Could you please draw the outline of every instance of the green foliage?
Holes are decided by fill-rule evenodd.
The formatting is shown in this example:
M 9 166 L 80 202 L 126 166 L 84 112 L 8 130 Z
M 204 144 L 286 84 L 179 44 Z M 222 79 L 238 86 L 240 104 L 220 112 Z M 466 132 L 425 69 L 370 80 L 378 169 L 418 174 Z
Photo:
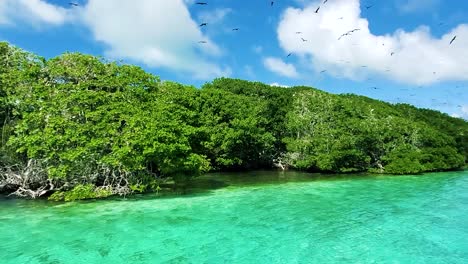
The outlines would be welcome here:
M 223 79 L 217 79 L 212 83 L 204 85 L 200 93 L 201 101 L 199 118 L 204 136 L 199 138 L 202 150 L 212 162 L 212 166 L 217 169 L 251 169 L 269 165 L 278 147 L 277 143 L 280 142 L 277 131 L 272 123 L 271 112 L 272 106 L 269 100 L 255 94 L 255 84 L 237 80 Z M 254 85 L 254 89 L 250 89 L 250 85 Z M 262 89 L 269 89 L 267 85 Z M 244 93 L 248 93 L 247 97 Z
M 49 197 L 49 200 L 56 201 L 64 201 L 68 202 L 70 201 L 90 199 L 103 198 L 113 195 L 111 191 L 104 189 L 98 188 L 92 184 L 79 184 L 72 189 L 68 191 L 62 192 L 56 192 Z
M 16 135 L 10 140 L 10 144 L 30 158 L 47 160 L 50 177 L 62 179 L 86 177 L 76 173 L 86 172 L 96 164 L 102 164 L 125 171 L 135 171 L 146 169 L 150 164 L 156 172 L 169 176 L 173 174 L 182 173 L 197 175 L 207 170 L 208 166 L 203 156 L 192 152 L 189 139 L 194 130 L 185 120 L 190 120 L 193 110 L 181 108 L 181 105 L 170 101 L 174 91 L 186 89 L 169 83 L 160 84 L 158 79 L 136 67 L 103 62 L 94 57 L 77 54 L 66 54 L 47 62 L 43 70 L 45 77 L 38 80 L 40 84 L 36 93 L 22 95 L 22 99 L 27 100 L 34 110 L 25 112 L 16 129 Z
M 287 146 L 289 164 L 295 168 L 315 171 L 346 172 L 368 171 L 397 174 L 416 173 L 427 171 L 432 171 L 454 169 L 463 167 L 467 158 L 463 147 L 460 147 L 460 142 L 465 142 L 462 136 L 468 132 L 468 126 L 466 122 L 448 117 L 439 119 L 428 124 L 423 120 L 429 120 L 429 116 L 419 117 L 433 113 L 425 110 L 420 113 L 415 110 L 418 114 L 418 118 L 409 118 L 403 112 L 389 104 L 359 96 L 351 95 L 344 95 L 336 96 L 311 89 L 295 88 L 293 94 L 294 99 L 292 111 L 288 112 L 288 135 L 283 139 Z M 458 133 L 443 130 L 444 122 L 459 129 Z
M 0 148 L 0 167 L 25 163 L 31 159 L 41 161 L 50 180 L 64 191 L 52 194 L 51 199 L 66 200 L 100 197 L 110 195 L 105 186 L 127 187 L 134 192 L 158 191 L 160 179 L 170 177 L 181 182 L 211 170 L 231 170 L 271 168 L 278 159 L 286 166 L 302 170 L 325 172 L 362 172 L 367 171 L 400 174 L 456 169 L 465 166 L 468 155 L 468 123 L 438 112 L 405 105 L 393 105 L 361 96 L 351 95 L 335 95 L 307 87 L 282 88 L 235 79 L 220 78 L 206 84 L 200 89 L 171 82 L 161 82 L 159 78 L 135 66 L 121 65 L 83 54 L 70 53 L 48 60 L 0 42 L 0 121 L 2 125 Z

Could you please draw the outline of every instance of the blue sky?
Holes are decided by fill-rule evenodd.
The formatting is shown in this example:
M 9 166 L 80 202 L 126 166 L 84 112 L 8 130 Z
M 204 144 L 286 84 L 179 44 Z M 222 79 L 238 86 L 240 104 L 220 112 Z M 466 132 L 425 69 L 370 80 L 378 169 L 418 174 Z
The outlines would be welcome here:
M 233 0 L 204 0 L 209 4 L 204 6 L 196 5 L 194 0 L 74 0 L 79 6 L 73 7 L 63 0 L 0 0 L 0 39 L 49 58 L 67 51 L 76 51 L 139 65 L 166 80 L 172 80 L 197 86 L 220 76 L 238 78 L 285 86 L 306 85 L 336 93 L 355 93 L 391 102 L 406 102 L 420 107 L 436 109 L 468 120 L 468 1 L 442 0 L 329 0 L 323 5 L 323 1 L 293 0 L 275 0 L 273 7 L 268 0 L 237 1 Z M 353 29 L 358 30 L 339 39 L 340 35 Z M 206 27 L 197 26 L 203 22 L 208 23 Z M 449 45 L 454 36 L 458 37 Z M 320 6 L 319 13 L 314 12 Z

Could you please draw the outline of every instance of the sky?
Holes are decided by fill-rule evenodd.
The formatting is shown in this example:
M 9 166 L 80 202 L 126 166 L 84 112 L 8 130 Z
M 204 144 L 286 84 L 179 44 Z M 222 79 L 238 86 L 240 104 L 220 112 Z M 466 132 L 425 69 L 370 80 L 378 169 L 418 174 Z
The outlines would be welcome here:
M 439 110 L 453 116 L 468 119 L 468 1 L 454 0 L 274 0 L 201 0 L 0 0 L 0 40 L 49 58 L 68 52 L 78 52 L 100 56 L 106 59 L 138 65 L 165 80 L 170 80 L 198 87 L 218 77 L 238 78 L 286 87 L 298 85 L 310 86 L 333 93 L 353 93 L 393 103 L 408 103 L 420 107 Z M 204 1 L 208 5 L 196 5 Z

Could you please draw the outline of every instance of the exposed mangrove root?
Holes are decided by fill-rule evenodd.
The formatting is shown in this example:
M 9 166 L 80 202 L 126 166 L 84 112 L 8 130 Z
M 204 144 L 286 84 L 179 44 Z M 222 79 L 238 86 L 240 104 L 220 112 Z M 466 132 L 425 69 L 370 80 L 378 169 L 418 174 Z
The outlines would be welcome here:
M 288 162 L 288 158 L 287 158 L 286 154 L 282 153 L 277 157 L 272 160 L 272 162 L 273 166 L 280 169 L 284 171 L 284 170 L 288 170 L 289 166 Z
M 106 166 L 102 165 L 95 171 L 93 177 L 100 178 L 98 177 L 104 178 L 103 184 L 96 189 L 109 191 L 113 195 L 118 195 L 123 196 L 133 193 L 129 186 L 129 179 L 133 176 L 132 173 L 123 170 L 119 168 L 117 169 L 112 169 Z
M 91 166 L 80 172 L 81 176 L 79 181 L 67 181 L 67 179 L 53 180 L 49 178 L 45 165 L 39 161 L 31 159 L 25 164 L 19 164 L 12 166 L 5 166 L 0 168 L 0 192 L 8 193 L 11 196 L 35 199 L 50 193 L 58 191 L 61 192 L 71 190 L 76 186 L 83 184 L 94 184 L 96 193 L 105 193 L 109 195 L 116 195 L 125 196 L 133 192 L 130 186 L 129 181 L 134 175 L 119 168 L 113 169 L 105 165 L 97 165 Z
M 46 194 L 46 193 L 55 189 L 54 183 L 47 177 L 47 173 L 42 165 L 39 161 L 30 159 L 25 166 L 17 165 L 0 168 L 0 191 L 9 190 L 14 191 L 8 195 L 30 198 L 37 198 Z

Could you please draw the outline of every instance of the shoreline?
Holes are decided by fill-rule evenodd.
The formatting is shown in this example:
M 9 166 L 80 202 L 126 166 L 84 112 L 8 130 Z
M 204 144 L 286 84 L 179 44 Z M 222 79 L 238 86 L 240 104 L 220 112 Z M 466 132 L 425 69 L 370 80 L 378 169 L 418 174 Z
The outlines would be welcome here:
M 208 193 L 212 191 L 232 187 L 241 188 L 246 187 L 259 186 L 257 187 L 295 183 L 320 182 L 347 180 L 359 180 L 382 177 L 396 178 L 415 177 L 428 177 L 443 173 L 455 173 L 468 171 L 468 167 L 463 169 L 442 171 L 438 172 L 428 172 L 416 174 L 382 174 L 366 172 L 358 173 L 313 173 L 294 170 L 260 170 L 229 172 L 210 172 L 195 178 L 184 184 L 177 184 L 173 182 L 169 184 L 160 184 L 161 189 L 159 192 L 151 191 L 140 193 L 133 193 L 124 196 L 114 195 L 98 198 L 77 199 L 70 201 L 57 201 L 49 200 L 47 196 L 39 197 L 35 199 L 13 196 L 4 193 L 0 193 L 0 201 L 5 200 L 19 200 L 42 201 L 48 203 L 66 203 L 79 201 L 92 202 L 99 201 L 128 199 L 135 200 L 151 198 L 172 198 L 183 197 Z

